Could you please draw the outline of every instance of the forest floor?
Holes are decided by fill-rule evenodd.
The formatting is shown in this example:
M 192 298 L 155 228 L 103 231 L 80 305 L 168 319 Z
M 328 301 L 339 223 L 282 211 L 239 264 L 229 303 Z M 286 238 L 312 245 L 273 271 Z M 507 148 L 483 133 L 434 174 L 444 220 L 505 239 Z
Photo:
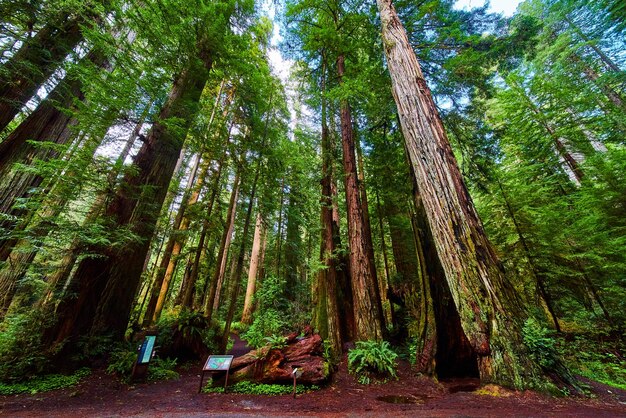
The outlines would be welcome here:
M 480 388 L 477 379 L 459 379 L 437 382 L 427 378 L 414 376 L 406 362 L 400 362 L 399 379 L 380 384 L 365 386 L 358 384 L 352 375 L 348 375 L 345 360 L 335 375 L 331 384 L 319 390 L 299 395 L 295 399 L 291 396 L 273 396 L 209 393 L 198 394 L 200 362 L 192 367 L 182 367 L 180 379 L 132 385 L 121 384 L 116 377 L 107 374 L 102 370 L 96 370 L 76 387 L 32 395 L 0 396 L 0 416 L 15 417 L 112 417 L 123 416 L 146 417 L 242 417 L 257 416 L 280 417 L 310 416 L 333 417 L 376 417 L 383 416 L 400 417 L 443 416 L 468 417 L 495 416 L 499 417 L 522 416 L 595 417 L 626 417 L 626 392 L 596 383 L 591 384 L 596 394 L 593 398 L 571 397 L 553 397 L 530 391 L 514 392 L 490 385 Z

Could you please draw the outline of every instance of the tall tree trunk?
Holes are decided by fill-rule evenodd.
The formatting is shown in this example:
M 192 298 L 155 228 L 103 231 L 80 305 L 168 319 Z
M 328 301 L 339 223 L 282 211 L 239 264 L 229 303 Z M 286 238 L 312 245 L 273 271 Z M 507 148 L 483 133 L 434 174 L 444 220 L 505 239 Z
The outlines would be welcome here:
M 371 260 L 369 256 L 364 227 L 363 212 L 359 194 L 355 152 L 355 140 L 352 128 L 352 120 L 350 107 L 347 100 L 342 100 L 340 112 L 344 169 L 345 173 L 346 207 L 348 219 L 348 230 L 350 253 L 351 284 L 353 297 L 356 332 L 355 339 L 360 340 L 381 340 L 383 336 L 383 317 L 377 282 L 375 275 L 375 269 L 371 264 Z M 341 81 L 345 71 L 345 62 L 344 55 L 339 55 L 337 62 L 337 73 Z
M 284 248 L 284 264 L 285 286 L 285 296 L 291 303 L 296 301 L 298 281 L 298 272 L 301 247 L 300 222 L 300 217 L 298 212 L 300 205 L 300 198 L 299 186 L 296 182 L 297 174 L 292 172 L 291 179 L 291 183 L 289 187 L 288 202 L 286 213 L 286 234 Z
M 249 269 L 248 274 L 248 278 L 241 322 L 245 324 L 251 324 L 253 308 L 252 299 L 255 293 L 257 277 L 259 270 L 262 240 L 265 233 L 265 227 L 261 211 L 262 208 L 257 204 L 257 213 L 252 247 L 251 252 Z
M 88 22 L 85 17 L 66 14 L 56 16 L 33 37 L 26 41 L 22 46 L 2 67 L 0 73 L 0 131 L 4 130 L 28 101 L 59 66 L 63 60 L 82 38 L 80 26 Z
M 282 246 L 283 213 L 285 190 L 285 176 L 283 175 L 281 182 L 280 199 L 278 224 L 278 228 L 276 238 L 276 256 L 275 265 L 276 277 L 280 277 Z
M 223 351 L 225 351 L 230 333 L 231 325 L 234 317 L 237 299 L 239 294 L 241 278 L 246 250 L 246 244 L 251 218 L 258 181 L 261 170 L 261 156 L 259 156 L 255 175 L 250 192 L 249 201 L 243 228 L 240 247 L 234 276 L 231 276 L 232 287 L 232 291 L 229 298 L 227 314 L 225 321 L 224 332 L 222 338 L 222 345 Z
M 100 335 L 110 333 L 117 337 L 124 335 L 150 243 L 167 190 L 181 152 L 185 135 L 196 113 L 198 102 L 212 66 L 211 51 L 205 48 L 201 53 L 202 59 L 192 59 L 186 69 L 179 74 L 167 100 L 134 161 L 137 170 L 126 175 L 118 192 L 106 209 L 105 215 L 112 223 L 112 227 L 127 227 L 138 238 L 121 247 L 96 247 L 91 250 L 100 256 L 83 259 L 78 266 L 67 291 L 57 309 L 57 324 L 44 334 L 44 341 L 60 342 L 69 337 L 75 337 L 87 334 Z M 184 122 L 174 129 L 166 123 L 173 118 Z
M 240 176 L 241 166 L 237 168 L 237 170 L 234 181 L 229 204 L 227 217 L 224 231 L 222 235 L 220 247 L 216 263 L 216 268 L 210 284 L 209 292 L 205 302 L 205 315 L 210 322 L 213 315 L 215 302 L 218 300 L 218 290 L 222 285 L 226 269 L 228 255 L 228 251 L 232 237 L 234 226 L 235 216 L 239 191 L 241 180 Z
M 193 297 L 200 268 L 200 261 L 205 250 L 205 243 L 209 228 L 214 205 L 219 189 L 222 171 L 226 168 L 227 163 L 226 158 L 226 148 L 225 146 L 221 159 L 218 163 L 217 171 L 215 172 L 210 196 L 207 200 L 207 208 L 205 213 L 198 245 L 196 249 L 190 275 L 188 281 L 190 282 L 183 286 L 184 292 L 181 302 L 182 306 L 189 309 L 193 309 Z M 230 129 L 228 136 L 230 138 Z
M 322 239 L 320 249 L 320 260 L 325 267 L 320 270 L 316 279 L 317 288 L 313 296 L 316 301 L 315 314 L 317 326 L 325 340 L 329 342 L 331 353 L 335 360 L 339 357 L 342 351 L 342 338 L 338 304 L 336 238 L 338 238 L 338 225 L 333 218 L 333 200 L 335 196 L 332 189 L 333 179 L 333 156 L 332 143 L 327 123 L 327 111 L 326 98 L 322 97 L 322 126 L 321 149 L 322 153 L 321 208 Z M 323 54 L 322 96 L 326 93 L 326 58 Z
M 539 369 L 524 350 L 521 336 L 520 321 L 525 314 L 504 274 L 500 263 L 488 239 L 465 185 L 432 97 L 406 33 L 390 0 L 377 0 L 381 19 L 383 44 L 392 81 L 393 92 L 411 164 L 439 258 L 465 333 L 478 358 L 480 375 L 483 382 L 495 382 L 516 388 L 531 385 L 540 375 Z

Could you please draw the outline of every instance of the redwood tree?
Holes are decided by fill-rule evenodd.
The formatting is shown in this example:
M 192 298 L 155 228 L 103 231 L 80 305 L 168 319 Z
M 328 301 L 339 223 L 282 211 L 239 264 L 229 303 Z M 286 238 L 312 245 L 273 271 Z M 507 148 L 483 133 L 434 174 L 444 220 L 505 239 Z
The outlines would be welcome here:
M 505 276 L 495 253 L 485 234 L 484 230 L 465 185 L 432 97 L 406 33 L 390 0 L 377 0 L 381 18 L 383 44 L 392 81 L 393 92 L 411 164 L 439 258 L 465 333 L 477 356 L 481 379 L 516 387 L 530 386 L 539 376 L 538 368 L 525 352 L 521 340 L 519 319 L 525 314 Z

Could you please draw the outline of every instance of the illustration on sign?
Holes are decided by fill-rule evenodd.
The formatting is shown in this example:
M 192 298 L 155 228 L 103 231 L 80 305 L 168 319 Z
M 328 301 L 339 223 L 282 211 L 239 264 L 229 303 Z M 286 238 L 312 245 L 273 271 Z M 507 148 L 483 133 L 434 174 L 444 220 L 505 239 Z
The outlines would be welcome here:
M 232 355 L 210 355 L 206 362 L 203 370 L 208 371 L 224 371 L 229 370 L 233 357 Z
M 150 362 L 156 339 L 156 336 L 150 335 L 145 337 L 145 338 L 140 349 L 140 353 L 139 354 L 137 364 L 146 364 Z

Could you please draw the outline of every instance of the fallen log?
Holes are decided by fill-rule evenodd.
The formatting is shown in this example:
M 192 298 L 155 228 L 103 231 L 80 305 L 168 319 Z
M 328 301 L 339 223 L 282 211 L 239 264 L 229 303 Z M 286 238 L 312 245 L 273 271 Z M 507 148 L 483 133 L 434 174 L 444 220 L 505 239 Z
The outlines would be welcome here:
M 292 372 L 296 367 L 301 374 L 298 378 L 298 384 L 317 385 L 326 382 L 330 376 L 330 365 L 323 357 L 323 343 L 319 333 L 299 338 L 296 334 L 292 334 L 286 338 L 286 346 L 282 348 L 272 348 L 268 346 L 255 350 L 234 359 L 231 365 L 229 381 L 234 383 L 240 381 L 252 381 L 260 383 L 282 383 L 289 384 L 293 382 Z

